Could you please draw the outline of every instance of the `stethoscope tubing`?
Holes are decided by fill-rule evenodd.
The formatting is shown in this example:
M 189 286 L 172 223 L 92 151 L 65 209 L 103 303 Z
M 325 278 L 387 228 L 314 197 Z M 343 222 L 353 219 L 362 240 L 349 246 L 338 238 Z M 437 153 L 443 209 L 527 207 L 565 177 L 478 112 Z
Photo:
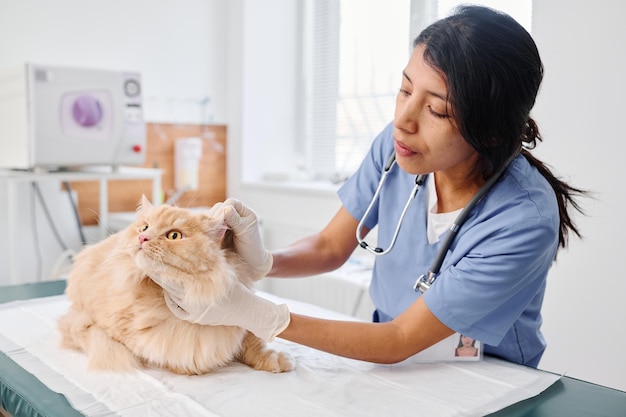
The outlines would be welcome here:
M 398 236 L 404 219 L 410 205 L 423 183 L 427 175 L 418 175 L 415 180 L 415 185 L 402 211 L 390 243 L 387 249 L 383 249 L 379 247 L 372 248 L 364 240 L 361 234 L 365 221 L 369 215 L 374 205 L 377 201 L 382 188 L 390 171 L 396 163 L 395 151 L 389 158 L 385 166 L 380 180 L 374 195 L 371 201 L 357 226 L 356 233 L 356 237 L 358 242 L 361 247 L 367 250 L 371 253 L 378 256 L 383 255 L 391 251 L 395 245 Z
M 519 155 L 519 150 L 509 158 L 501 169 L 489 178 L 472 198 L 453 222 L 432 263 L 427 274 L 421 275 L 415 283 L 414 288 L 415 291 L 425 292 L 435 281 L 442 265 L 449 250 L 461 227 L 465 222 L 470 213 L 501 177 L 515 158 Z M 395 245 L 402 224 L 409 207 L 426 178 L 426 174 L 416 176 L 415 185 L 403 209 L 388 248 L 383 250 L 381 247 L 372 248 L 366 243 L 361 235 L 364 223 L 378 199 L 383 186 L 391 170 L 396 163 L 396 155 L 395 151 L 389 158 L 385 166 L 380 180 L 374 195 L 371 201 L 357 226 L 356 233 L 356 237 L 358 242 L 361 247 L 378 256 L 389 253 Z
M 488 192 L 499 179 L 509 166 L 512 159 L 510 159 L 499 171 L 488 179 L 459 214 L 453 222 L 434 260 L 429 269 L 429 274 L 437 275 L 439 272 L 446 255 L 461 227 L 465 222 L 471 211 Z

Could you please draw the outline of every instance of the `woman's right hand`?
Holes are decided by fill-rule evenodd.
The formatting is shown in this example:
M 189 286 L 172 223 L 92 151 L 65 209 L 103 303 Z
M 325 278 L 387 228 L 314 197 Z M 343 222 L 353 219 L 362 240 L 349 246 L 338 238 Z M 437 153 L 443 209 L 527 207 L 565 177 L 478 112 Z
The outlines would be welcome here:
M 253 279 L 256 280 L 263 278 L 271 270 L 273 261 L 271 253 L 265 248 L 262 240 L 261 231 L 258 218 L 255 212 L 238 199 L 230 198 L 225 201 L 215 204 L 209 211 L 210 215 L 214 216 L 222 210 L 225 222 L 234 234 L 234 249 L 249 266 L 252 270 L 254 274 Z
M 196 305 L 186 304 L 178 289 L 172 292 L 164 287 L 164 299 L 171 312 L 180 319 L 198 324 L 214 326 L 236 326 L 246 329 L 265 341 L 270 342 L 290 324 L 290 313 L 286 304 L 276 304 L 262 297 L 258 296 L 251 290 L 239 282 L 237 282 L 226 297 L 217 304 L 202 304 Z M 164 280 L 152 279 L 159 284 Z

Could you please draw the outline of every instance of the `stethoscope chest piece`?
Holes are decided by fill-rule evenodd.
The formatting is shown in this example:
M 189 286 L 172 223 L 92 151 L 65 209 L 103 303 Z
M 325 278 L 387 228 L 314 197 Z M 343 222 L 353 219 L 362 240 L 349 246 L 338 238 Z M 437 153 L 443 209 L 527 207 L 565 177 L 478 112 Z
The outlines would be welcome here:
M 426 292 L 434 282 L 436 278 L 436 274 L 430 271 L 425 274 L 420 275 L 420 276 L 416 281 L 413 287 L 414 291 L 422 294 Z

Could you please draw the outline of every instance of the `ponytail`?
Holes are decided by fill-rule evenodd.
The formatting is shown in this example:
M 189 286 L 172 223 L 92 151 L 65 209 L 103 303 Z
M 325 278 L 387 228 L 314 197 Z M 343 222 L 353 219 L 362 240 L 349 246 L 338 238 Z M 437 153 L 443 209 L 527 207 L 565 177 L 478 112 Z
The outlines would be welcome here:
M 586 191 L 574 187 L 557 178 L 550 170 L 547 165 L 532 155 L 530 150 L 535 148 L 538 141 L 542 141 L 537 125 L 532 118 L 529 118 L 522 136 L 523 148 L 521 153 L 528 161 L 532 166 L 536 168 L 549 183 L 554 191 L 557 199 L 560 220 L 559 235 L 559 246 L 563 248 L 567 246 L 570 231 L 580 238 L 581 235 L 570 214 L 570 206 L 580 213 L 585 214 L 576 198 L 586 195 Z

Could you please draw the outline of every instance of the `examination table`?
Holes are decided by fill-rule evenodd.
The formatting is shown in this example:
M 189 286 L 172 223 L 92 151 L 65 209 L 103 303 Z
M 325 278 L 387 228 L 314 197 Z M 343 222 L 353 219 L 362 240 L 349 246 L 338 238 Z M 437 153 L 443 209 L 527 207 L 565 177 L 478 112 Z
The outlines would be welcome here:
M 70 304 L 64 295 L 65 281 L 52 281 L 33 284 L 0 287 L 0 407 L 16 417 L 131 416 L 369 416 L 472 416 L 577 417 L 626 416 L 626 393 L 571 378 L 512 364 L 489 357 L 480 362 L 428 363 L 411 363 L 410 359 L 399 364 L 379 365 L 341 358 L 278 339 L 271 344 L 274 348 L 291 352 L 298 367 L 291 373 L 275 374 L 253 370 L 239 363 L 233 363 L 208 375 L 184 377 L 153 369 L 142 370 L 130 375 L 84 371 L 86 359 L 82 353 L 59 349 L 55 320 Z M 341 319 L 346 317 L 319 308 L 285 299 L 292 311 Z

